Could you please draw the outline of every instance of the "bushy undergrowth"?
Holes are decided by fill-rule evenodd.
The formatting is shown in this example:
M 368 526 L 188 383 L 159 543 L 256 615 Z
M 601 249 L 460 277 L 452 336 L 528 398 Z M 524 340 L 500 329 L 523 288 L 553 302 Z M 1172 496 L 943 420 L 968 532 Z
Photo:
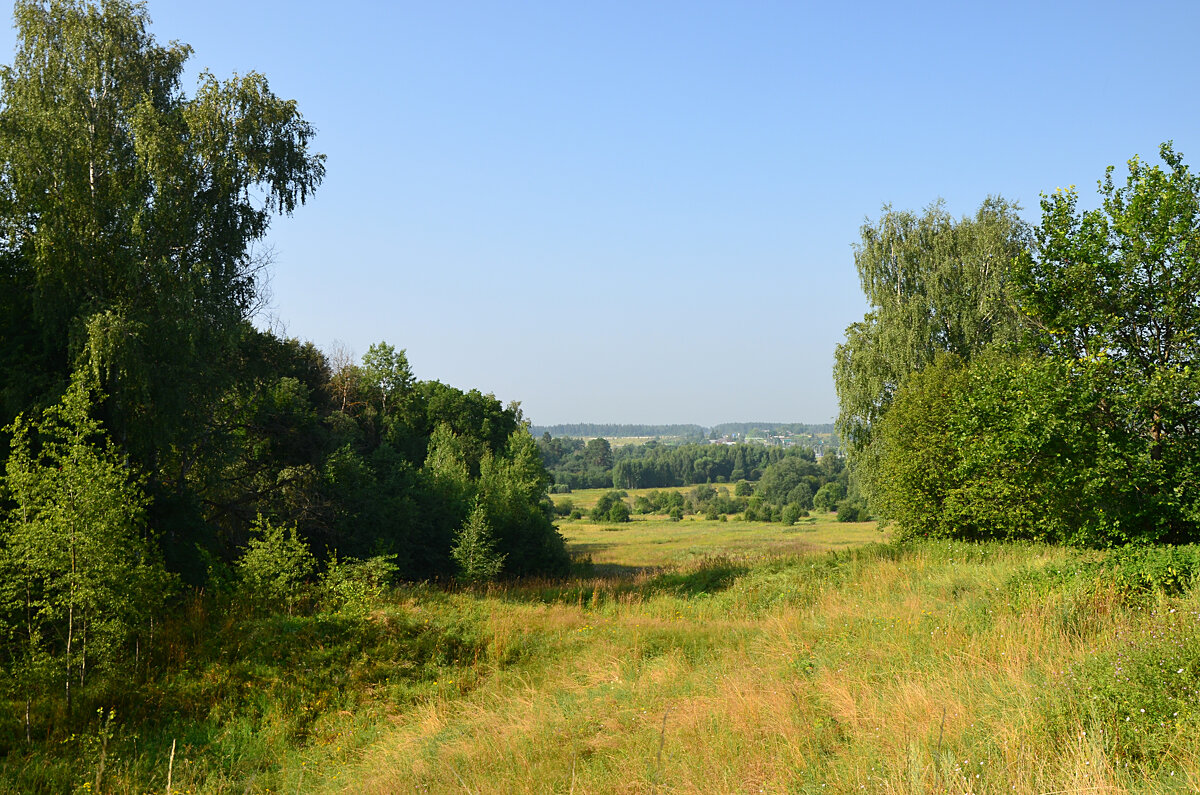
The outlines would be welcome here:
M 1117 548 L 1104 560 L 1104 567 L 1118 591 L 1131 596 L 1152 594 L 1177 595 L 1190 590 L 1200 579 L 1200 545 L 1181 546 L 1140 546 Z
M 381 589 L 386 560 L 342 562 L 330 568 L 322 582 L 291 603 L 293 613 L 263 611 L 261 604 L 233 594 L 198 597 L 160 626 L 158 675 L 129 683 L 123 692 L 111 694 L 82 731 L 62 735 L 49 721 L 26 744 L 20 721 L 10 718 L 0 725 L 0 792 L 26 793 L 83 791 L 136 792 L 164 789 L 174 741 L 173 784 L 175 792 L 268 791 L 282 788 L 282 761 L 300 757 L 328 770 L 371 738 L 386 714 L 437 692 L 439 679 L 487 657 L 487 646 L 476 616 L 436 589 Z M 13 718 L 24 705 L 10 704 Z

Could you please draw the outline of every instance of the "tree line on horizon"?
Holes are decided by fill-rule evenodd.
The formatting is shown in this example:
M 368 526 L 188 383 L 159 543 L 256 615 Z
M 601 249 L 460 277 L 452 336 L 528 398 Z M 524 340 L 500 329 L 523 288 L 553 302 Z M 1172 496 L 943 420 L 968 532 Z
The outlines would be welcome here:
M 864 225 L 854 258 L 871 311 L 850 327 L 836 353 L 834 374 L 841 407 L 837 423 L 854 472 L 873 512 L 895 525 L 900 538 L 1022 539 L 1093 546 L 1200 542 L 1200 181 L 1169 142 L 1159 148 L 1163 166 L 1131 158 L 1123 183 L 1110 166 L 1099 183 L 1100 205 L 1083 211 L 1074 187 L 1042 196 L 1040 225 L 1032 226 L 1020 219 L 1016 203 L 989 196 L 974 215 L 954 220 L 939 200 L 918 214 L 885 206 L 881 217 Z
M 548 433 L 551 437 L 605 437 L 609 438 L 666 437 L 683 441 L 722 437 L 735 434 L 744 436 L 754 433 L 775 434 L 779 433 L 825 435 L 833 435 L 837 432 L 833 423 L 817 424 L 757 422 L 730 422 L 708 427 L 692 424 L 668 424 L 652 425 L 642 424 L 582 423 L 547 425 L 532 425 L 530 431 L 536 438 Z
M 583 488 L 652 488 L 759 480 L 768 466 L 792 455 L 814 456 L 812 450 L 806 447 L 783 448 L 741 443 L 731 445 L 700 443 L 666 444 L 651 440 L 639 445 L 613 446 L 605 437 L 594 437 L 588 440 L 570 437 L 553 437 L 547 432 L 536 441 L 545 466 L 549 472 L 557 492 Z

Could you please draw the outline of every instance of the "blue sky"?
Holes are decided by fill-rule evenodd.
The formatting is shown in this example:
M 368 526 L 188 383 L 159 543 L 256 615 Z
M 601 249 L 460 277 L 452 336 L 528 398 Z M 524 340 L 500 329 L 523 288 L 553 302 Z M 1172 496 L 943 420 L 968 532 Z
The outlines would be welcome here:
M 988 193 L 1019 200 L 1035 222 L 1039 193 L 1076 183 L 1089 203 L 1105 167 L 1139 154 L 1151 159 L 1166 138 L 1200 166 L 1198 3 L 961 3 L 605 2 L 289 2 L 153 0 L 147 5 L 159 40 L 182 40 L 195 47 L 187 89 L 198 71 L 265 73 L 277 94 L 296 99 L 327 156 L 328 178 L 308 205 L 274 224 L 273 312 L 289 333 L 327 348 L 337 341 L 360 354 L 379 339 L 406 349 L 417 375 L 519 401 L 533 423 L 620 422 L 829 421 L 837 411 L 830 364 L 845 327 L 865 312 L 851 253 L 859 226 L 885 203 L 917 210 L 940 196 L 956 216 L 971 213 Z

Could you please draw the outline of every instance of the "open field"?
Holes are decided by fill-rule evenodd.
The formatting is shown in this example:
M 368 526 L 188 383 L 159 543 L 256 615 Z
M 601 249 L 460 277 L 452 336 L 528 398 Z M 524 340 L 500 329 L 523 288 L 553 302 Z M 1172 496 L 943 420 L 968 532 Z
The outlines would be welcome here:
M 795 555 L 698 558 L 659 572 L 558 584 L 535 583 L 443 597 L 460 613 L 471 610 L 481 623 L 489 654 L 425 699 L 394 712 L 391 728 L 324 786 L 334 791 L 375 792 L 567 793 L 856 792 L 916 793 L 1191 792 L 1200 784 L 1200 627 L 1200 602 L 1194 592 L 1180 596 L 1123 594 L 1095 568 L 1102 555 L 1046 547 L 941 543 L 903 549 L 884 545 Z M 607 533 L 613 540 L 594 554 L 629 569 L 674 558 L 690 544 L 724 547 L 737 524 L 695 523 L 665 556 L 655 554 L 647 534 L 657 523 Z M 581 526 L 569 534 L 581 546 L 606 531 Z M 771 545 L 771 530 L 752 526 L 742 531 Z M 860 541 L 867 527 L 847 527 L 843 543 Z M 840 543 L 829 526 L 823 544 Z
M 708 520 L 692 515 L 676 523 L 661 516 L 634 516 L 628 524 L 596 523 L 586 520 L 562 522 L 560 528 L 574 555 L 589 557 L 600 572 L 614 575 L 648 567 L 691 564 L 708 557 L 721 556 L 745 559 L 830 551 L 886 540 L 887 536 L 878 531 L 874 522 L 838 523 L 835 514 L 823 513 L 790 526 L 777 523 Z
M 873 527 L 816 520 L 810 526 L 650 519 L 610 529 L 580 521 L 564 527 L 575 553 L 593 556 L 593 574 L 565 581 L 526 581 L 465 590 L 414 584 L 384 594 L 359 615 L 317 613 L 220 622 L 214 649 L 239 648 L 236 656 L 192 646 L 197 674 L 185 697 L 208 706 L 198 718 L 169 718 L 185 704 L 164 700 L 164 722 L 130 735 L 117 730 L 105 756 L 102 734 L 81 738 L 77 750 L 52 759 L 14 752 L 0 771 L 0 793 L 42 791 L 162 792 L 173 742 L 173 792 L 560 793 L 1185 793 L 1200 788 L 1200 589 L 1193 588 L 1197 571 L 1169 557 L 1111 567 L 1115 554 L 1032 545 L 932 542 L 905 547 L 867 542 L 880 536 Z M 201 610 L 168 632 L 185 635 L 215 619 Z

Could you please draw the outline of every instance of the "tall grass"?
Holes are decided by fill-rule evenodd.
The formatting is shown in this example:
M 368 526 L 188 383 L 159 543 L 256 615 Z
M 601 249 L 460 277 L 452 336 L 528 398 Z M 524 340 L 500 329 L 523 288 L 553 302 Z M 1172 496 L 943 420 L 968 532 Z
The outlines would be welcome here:
M 360 616 L 301 611 L 295 616 L 230 617 L 199 603 L 165 632 L 175 633 L 173 673 L 116 710 L 100 789 L 113 792 L 164 791 L 171 740 L 179 742 L 173 772 L 174 792 L 560 792 L 564 793 L 709 792 L 1190 792 L 1200 788 L 1200 599 L 1188 553 L 1134 557 L 1039 546 L 940 542 L 904 547 L 885 544 L 781 556 L 737 552 L 657 566 L 628 566 L 625 574 L 452 589 L 418 585 L 396 590 Z M 14 741 L 0 774 L 0 792 L 92 791 L 101 757 L 102 723 L 90 734 L 26 752 Z
M 1195 644 L 1200 608 L 1195 592 L 1130 594 L 1114 588 L 1096 554 L 1033 546 L 942 543 L 905 548 L 880 545 L 845 552 L 759 561 L 707 560 L 625 584 L 579 583 L 576 589 L 499 588 L 479 597 L 495 634 L 526 649 L 522 663 L 498 669 L 470 694 L 425 704 L 421 714 L 400 720 L 352 772 L 352 791 L 539 792 L 1188 792 L 1200 785 L 1200 726 L 1194 677 L 1173 684 L 1166 672 L 1200 671 L 1200 645 Z M 1139 683 L 1118 688 L 1112 672 L 1123 662 Z

